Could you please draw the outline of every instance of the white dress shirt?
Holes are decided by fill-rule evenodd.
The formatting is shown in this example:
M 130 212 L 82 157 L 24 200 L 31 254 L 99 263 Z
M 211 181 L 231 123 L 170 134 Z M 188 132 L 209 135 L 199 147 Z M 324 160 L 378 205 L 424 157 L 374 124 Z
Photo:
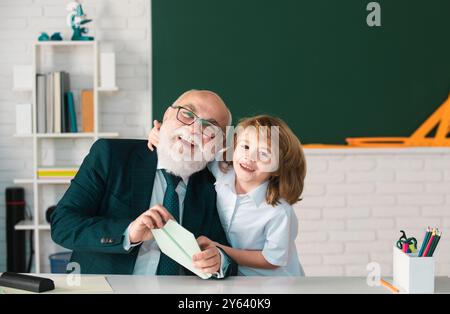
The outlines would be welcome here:
M 298 232 L 298 221 L 292 206 L 282 199 L 278 205 L 274 206 L 267 203 L 265 198 L 268 185 L 267 181 L 262 184 L 247 194 L 237 194 L 235 188 L 235 173 L 233 169 L 224 174 L 218 169 L 218 162 L 211 162 L 208 167 L 216 178 L 215 188 L 217 193 L 217 209 L 229 243 L 234 249 L 251 250 L 259 250 L 268 262 L 279 267 L 275 269 L 264 269 L 238 266 L 238 274 L 248 276 L 254 275 L 263 276 L 304 276 L 304 272 L 299 260 L 295 244 L 295 239 Z
M 139 250 L 134 269 L 133 274 L 140 275 L 155 275 L 159 261 L 161 252 L 155 240 L 143 241 Z M 157 171 L 156 171 L 152 194 L 149 208 L 157 204 L 163 204 L 164 195 L 167 187 L 167 184 L 163 172 L 162 173 L 163 166 L 158 159 Z M 179 222 L 182 226 L 183 211 L 187 185 L 189 178 L 182 178 L 177 186 L 175 190 L 177 192 L 179 200 Z M 123 245 L 125 250 L 129 250 L 142 243 L 131 244 L 129 238 L 128 227 L 124 233 L 124 241 Z M 224 256 L 220 250 L 219 251 L 221 258 L 221 264 L 220 271 L 214 275 L 218 278 L 223 278 L 224 270 L 224 265 L 228 265 L 230 263 L 224 263 Z

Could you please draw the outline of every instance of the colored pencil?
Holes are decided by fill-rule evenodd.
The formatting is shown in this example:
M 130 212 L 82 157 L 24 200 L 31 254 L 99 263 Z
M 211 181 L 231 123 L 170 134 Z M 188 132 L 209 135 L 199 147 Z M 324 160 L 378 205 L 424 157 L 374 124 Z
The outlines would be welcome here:
M 431 234 L 430 227 L 428 226 L 426 230 L 426 232 L 421 248 L 419 252 L 418 257 L 421 257 L 424 251 L 429 238 Z
M 429 253 L 428 256 L 433 256 L 435 250 L 441 237 L 442 233 L 443 232 L 439 232 L 439 233 L 435 239 L 434 243 L 431 248 Z
M 431 236 L 429 240 L 425 250 L 422 256 L 425 256 L 426 257 L 430 249 L 432 243 L 433 243 L 436 233 L 436 229 L 434 228 L 433 227 L 433 231 Z
M 380 281 L 381 285 L 382 285 L 387 288 L 393 293 L 399 293 L 399 289 L 393 285 L 383 279 L 380 279 Z

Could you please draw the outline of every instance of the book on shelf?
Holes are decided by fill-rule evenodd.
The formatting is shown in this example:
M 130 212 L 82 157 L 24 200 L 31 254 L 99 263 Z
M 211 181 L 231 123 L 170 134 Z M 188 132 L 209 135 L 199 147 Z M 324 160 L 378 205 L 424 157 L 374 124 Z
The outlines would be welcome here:
M 51 73 L 47 73 L 49 74 L 46 74 L 46 89 L 45 87 L 46 93 L 45 97 L 46 101 L 46 133 L 53 133 L 54 127 L 54 121 L 53 114 L 54 116 L 53 110 L 54 112 L 53 97 L 54 96 L 53 89 L 53 76 Z
M 40 133 L 45 133 L 47 128 L 46 123 L 46 76 L 38 73 L 36 82 L 37 86 L 36 88 L 37 94 L 36 100 L 37 102 L 37 132 Z
M 40 179 L 71 179 L 76 175 L 78 171 L 78 167 L 74 166 L 54 166 L 50 167 L 39 167 L 37 170 L 37 177 Z
M 69 73 L 62 71 L 60 80 L 61 86 L 61 103 L 60 101 L 61 109 L 61 128 L 63 132 L 71 132 L 69 122 L 69 113 L 68 108 L 67 95 L 70 90 L 69 77 Z
M 44 74 L 37 74 L 36 98 L 37 112 L 37 133 L 58 133 L 77 132 L 76 121 L 76 103 L 75 105 L 73 94 L 70 90 L 70 84 L 69 73 L 62 71 L 57 71 Z M 72 104 L 69 103 L 71 100 Z
M 69 126 L 70 132 L 76 133 L 78 132 L 76 118 L 75 104 L 74 100 L 73 93 L 69 91 L 69 92 L 66 93 L 67 106 L 68 114 L 68 122 L 67 122 Z
M 94 130 L 94 111 L 93 98 L 93 94 L 92 90 L 83 90 L 81 93 L 81 104 L 82 120 L 82 124 L 83 132 L 93 132 Z
M 61 129 L 62 124 L 61 121 L 64 117 L 62 116 L 61 103 L 61 72 L 53 72 L 53 90 L 54 94 L 53 98 L 54 102 L 54 133 L 61 133 L 62 127 Z

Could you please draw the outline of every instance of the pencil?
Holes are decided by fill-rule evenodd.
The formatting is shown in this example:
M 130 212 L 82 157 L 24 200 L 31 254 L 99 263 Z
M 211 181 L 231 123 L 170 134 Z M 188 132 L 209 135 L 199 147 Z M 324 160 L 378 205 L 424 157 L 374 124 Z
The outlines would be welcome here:
M 439 232 L 439 233 L 436 238 L 432 247 L 431 248 L 428 256 L 433 256 L 435 250 L 441 237 L 442 233 L 443 232 Z
M 393 285 L 381 278 L 380 281 L 381 285 L 382 285 L 387 288 L 393 293 L 399 293 L 399 289 Z
M 426 230 L 426 232 L 421 248 L 419 252 L 418 257 L 421 257 L 424 251 L 429 238 L 431 234 L 430 227 L 428 226 Z
M 425 256 L 426 257 L 428 253 L 432 243 L 433 243 L 436 233 L 436 229 L 433 228 L 433 231 L 431 236 L 426 247 L 425 251 L 424 251 L 422 256 Z

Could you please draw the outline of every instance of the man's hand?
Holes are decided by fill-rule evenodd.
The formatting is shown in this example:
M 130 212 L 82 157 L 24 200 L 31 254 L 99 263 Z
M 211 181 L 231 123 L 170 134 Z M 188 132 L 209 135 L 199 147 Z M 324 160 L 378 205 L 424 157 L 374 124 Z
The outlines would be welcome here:
M 154 119 L 153 124 L 154 125 L 150 132 L 148 136 L 148 148 L 152 151 L 153 151 L 155 146 L 156 148 L 159 142 L 159 132 L 161 125 L 161 123 Z
M 221 263 L 221 259 L 220 254 L 215 242 L 204 236 L 200 236 L 197 240 L 198 243 L 202 252 L 198 253 L 193 256 L 194 267 L 198 268 L 200 270 L 205 273 L 215 273 L 219 271 Z
M 155 205 L 135 219 L 130 225 L 129 232 L 129 237 L 130 243 L 137 243 L 153 239 L 152 229 L 157 229 L 162 228 L 169 219 L 174 219 L 172 215 L 167 211 L 167 209 L 160 205 Z

